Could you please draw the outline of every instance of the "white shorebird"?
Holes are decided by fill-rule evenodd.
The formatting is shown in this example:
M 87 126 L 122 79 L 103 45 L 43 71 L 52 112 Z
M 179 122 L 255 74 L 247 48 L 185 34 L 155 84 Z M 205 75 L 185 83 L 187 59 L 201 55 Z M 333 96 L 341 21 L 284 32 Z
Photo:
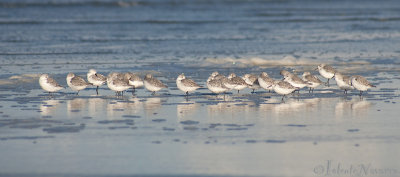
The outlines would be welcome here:
M 78 76 L 73 73 L 69 73 L 66 78 L 67 84 L 73 91 L 77 91 L 77 96 L 79 93 L 79 91 L 84 89 L 88 86 L 93 84 L 91 84 L 85 81 L 82 77 Z
M 285 70 L 283 70 L 279 73 L 284 76 L 284 81 L 288 82 L 289 83 L 293 86 L 299 89 L 297 91 L 299 92 L 301 88 L 303 88 L 310 85 L 310 84 L 306 82 L 300 78 L 296 75 Z
M 120 73 L 115 72 L 111 72 L 107 77 L 107 85 L 111 90 L 115 91 L 117 96 L 123 95 L 123 91 L 124 91 L 130 88 L 131 87 L 128 82 L 124 79 L 124 75 Z
M 188 93 L 194 91 L 199 88 L 202 87 L 197 84 L 197 83 L 190 79 L 186 78 L 184 74 L 182 73 L 177 77 L 176 82 L 177 87 L 182 91 L 186 93 L 186 95 L 190 94 Z
M 221 79 L 225 77 L 224 75 L 220 74 L 216 71 L 212 73 L 211 74 L 209 78 L 216 79 L 217 80 Z
M 294 74 L 292 74 L 292 73 L 286 70 L 281 70 L 280 72 L 280 76 L 281 74 L 284 78 L 289 76 Z
M 43 90 L 47 91 L 50 95 L 51 93 L 52 92 L 56 92 L 64 88 L 60 85 L 52 78 L 47 74 L 42 74 L 39 79 L 39 84 Z
M 360 96 L 362 96 L 362 93 L 372 87 L 377 87 L 369 83 L 369 81 L 367 81 L 363 76 L 355 75 L 357 76 L 352 76 L 351 79 L 351 85 L 356 89 L 360 91 Z
M 244 80 L 243 78 L 239 77 L 234 73 L 231 73 L 228 77 L 228 78 L 234 86 L 233 89 L 237 90 L 238 94 L 239 92 L 239 91 L 247 87 L 248 85 Z
M 255 90 L 260 88 L 259 82 L 258 81 L 258 77 L 256 75 L 250 74 L 245 74 L 243 77 L 244 81 L 248 84 L 248 88 L 252 89 L 252 92 L 250 93 L 255 93 Z
M 285 81 L 275 81 L 273 85 L 269 86 L 273 88 L 275 92 L 281 95 L 283 95 L 282 100 L 283 101 L 285 96 L 288 94 L 289 94 L 295 91 L 295 90 L 299 88 L 297 88 L 293 86 L 289 83 Z
M 95 87 L 96 85 L 96 92 L 98 96 L 98 90 L 99 86 L 100 86 L 106 83 L 107 79 L 104 75 L 97 73 L 98 72 L 94 69 L 90 69 L 88 73 L 87 74 L 87 78 L 88 82 L 94 85 Z
M 159 80 L 155 78 L 150 74 L 147 74 L 144 78 L 144 85 L 147 90 L 151 91 L 153 95 L 158 91 L 162 89 L 163 88 L 169 88 Z
M 222 80 L 215 79 L 213 80 L 207 81 L 207 86 L 210 91 L 217 94 L 220 93 L 224 93 L 230 90 L 229 88 L 225 86 L 222 82 Z
M 338 72 L 336 72 L 334 77 L 338 86 L 341 90 L 344 90 L 344 92 L 346 95 L 348 90 L 353 90 L 354 88 L 351 84 L 351 80 L 349 76 L 344 75 Z
M 233 81 L 228 78 L 224 76 L 220 79 L 222 83 L 222 84 L 226 86 L 225 87 L 229 88 L 229 90 L 231 90 L 235 88 L 236 86 L 235 82 L 234 84 Z
M 275 80 L 269 77 L 269 76 L 266 72 L 262 72 L 259 76 L 258 79 L 259 85 L 264 89 L 269 91 L 269 92 L 274 89 L 271 86 L 274 84 Z
M 131 73 L 132 72 L 126 72 L 128 73 L 124 73 L 124 79 L 125 79 L 129 82 L 127 83 L 133 87 L 132 94 L 133 96 L 136 89 L 137 88 L 142 87 L 144 85 L 143 81 L 139 76 L 139 75 Z
M 322 76 L 327 79 L 327 82 L 326 84 L 329 88 L 329 80 L 333 78 L 336 71 L 334 68 L 329 65 L 325 64 L 320 64 L 317 68 L 317 69 Z
M 218 94 L 220 93 L 224 93 L 224 95 L 226 91 L 230 90 L 230 88 L 226 87 L 224 83 L 223 85 L 222 78 L 224 78 L 225 77 L 221 75 L 217 72 L 213 72 L 209 77 L 206 83 L 209 90 L 214 93 Z
M 304 81 L 306 81 L 308 84 L 309 89 L 309 93 L 314 91 L 315 88 L 319 86 L 322 82 L 319 78 L 313 75 L 312 76 L 310 72 L 304 72 L 302 76 Z

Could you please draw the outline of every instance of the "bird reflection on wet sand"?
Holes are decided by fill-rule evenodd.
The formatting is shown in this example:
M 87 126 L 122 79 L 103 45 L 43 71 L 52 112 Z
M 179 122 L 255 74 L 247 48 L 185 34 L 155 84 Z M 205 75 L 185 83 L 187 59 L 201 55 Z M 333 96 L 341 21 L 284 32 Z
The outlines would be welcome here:
M 184 118 L 190 117 L 197 113 L 196 112 L 199 108 L 201 106 L 193 101 L 184 101 L 179 104 L 177 104 L 177 117 L 181 119 Z
M 370 110 L 371 110 L 372 103 L 363 99 L 361 99 L 359 100 L 354 102 L 351 107 L 352 113 L 352 114 L 354 117 L 358 117 L 362 118 L 367 116 L 368 115 Z
M 143 107 L 144 105 L 144 110 L 146 114 L 146 115 L 150 115 L 157 114 L 159 110 L 160 110 L 162 106 L 161 107 L 162 99 L 159 97 L 149 97 L 145 99 L 144 102 Z
M 40 114 L 43 116 L 50 116 L 56 113 L 57 107 L 59 106 L 60 102 L 60 100 L 56 100 L 50 99 L 52 100 L 46 100 L 42 101 L 42 103 L 40 105 Z
M 344 99 L 342 99 L 336 103 L 335 108 L 335 115 L 337 118 L 350 117 L 367 117 L 369 113 L 370 108 L 371 110 L 372 103 L 363 99 L 358 98 L 354 98 L 350 100 Z
M 96 117 L 98 113 L 99 114 L 103 114 L 102 112 L 106 106 L 107 102 L 107 100 L 103 98 L 94 97 L 92 98 L 88 98 L 88 115 L 92 117 Z
M 73 116 L 77 113 L 82 111 L 86 106 L 87 108 L 87 99 L 81 98 L 75 98 L 71 100 L 67 100 L 67 113 L 69 116 Z

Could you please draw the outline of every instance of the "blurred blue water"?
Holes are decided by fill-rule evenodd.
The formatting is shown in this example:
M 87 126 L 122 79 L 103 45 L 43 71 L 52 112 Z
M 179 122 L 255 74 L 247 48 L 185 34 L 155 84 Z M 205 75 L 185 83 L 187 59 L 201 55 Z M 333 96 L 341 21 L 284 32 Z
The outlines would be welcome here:
M 391 63 L 397 63 L 393 59 L 399 56 L 398 46 L 400 37 L 400 1 L 321 1 L 317 0 L 297 1 L 293 0 L 283 1 L 268 1 L 224 0 L 218 1 L 156 0 L 142 1 L 86 0 L 80 1 L 72 0 L 54 1 L 28 0 L 0 2 L 0 64 L 62 63 L 73 62 L 86 64 L 108 62 L 173 62 L 184 63 L 203 62 L 207 58 L 242 58 L 259 57 L 265 59 L 281 59 L 288 55 L 325 62 L 345 62 L 352 59 L 385 61 Z

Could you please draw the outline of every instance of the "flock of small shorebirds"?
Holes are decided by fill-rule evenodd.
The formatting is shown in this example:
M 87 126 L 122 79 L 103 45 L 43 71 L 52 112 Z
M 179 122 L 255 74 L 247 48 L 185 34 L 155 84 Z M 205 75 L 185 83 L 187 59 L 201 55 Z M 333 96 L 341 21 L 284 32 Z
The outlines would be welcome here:
M 258 76 L 251 74 L 245 74 L 242 78 L 233 73 L 226 77 L 214 71 L 209 77 L 206 84 L 210 91 L 217 94 L 226 92 L 232 90 L 237 90 L 237 92 L 245 88 L 253 89 L 252 94 L 257 89 L 262 88 L 269 91 L 273 91 L 281 95 L 283 100 L 286 95 L 298 91 L 305 87 L 309 87 L 309 92 L 313 92 L 316 87 L 324 83 L 317 77 L 308 72 L 304 72 L 301 78 L 294 74 L 283 69 L 280 73 L 284 78 L 283 80 L 275 80 L 269 77 L 267 73 L 263 72 Z M 97 95 L 99 86 L 105 84 L 118 95 L 123 95 L 123 91 L 133 87 L 133 94 L 135 89 L 143 86 L 153 94 L 162 89 L 168 87 L 159 80 L 150 74 L 145 75 L 143 81 L 139 75 L 128 72 L 122 73 L 112 72 L 107 77 L 98 73 L 94 69 L 90 69 L 87 75 L 88 82 L 81 77 L 71 73 L 67 75 L 66 80 L 68 85 L 72 90 L 77 91 L 77 94 L 88 86 L 97 86 L 96 91 Z M 362 76 L 357 75 L 349 77 L 338 72 L 332 67 L 326 64 L 321 64 L 315 69 L 319 71 L 320 75 L 327 79 L 325 85 L 329 86 L 329 80 L 334 78 L 339 88 L 347 95 L 347 91 L 355 89 L 360 91 L 360 96 L 370 88 L 375 86 L 371 84 Z M 180 74 L 176 80 L 177 87 L 187 95 L 197 89 L 202 87 L 192 80 L 188 78 L 186 78 L 184 74 Z M 65 89 L 47 74 L 42 74 L 39 79 L 39 83 L 42 89 L 50 93 Z

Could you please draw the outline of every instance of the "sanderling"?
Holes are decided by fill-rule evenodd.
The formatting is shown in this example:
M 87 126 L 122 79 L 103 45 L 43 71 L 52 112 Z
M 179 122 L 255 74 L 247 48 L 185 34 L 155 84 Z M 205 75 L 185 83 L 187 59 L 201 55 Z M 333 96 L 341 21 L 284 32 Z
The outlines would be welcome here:
M 280 76 L 281 74 L 284 78 L 289 76 L 292 75 L 294 75 L 288 71 L 284 70 L 281 70 L 280 72 Z
M 225 87 L 229 88 L 229 90 L 231 90 L 235 88 L 236 86 L 236 84 L 231 80 L 224 76 L 223 77 L 219 79 Z
M 311 91 L 312 93 L 314 89 L 319 86 L 322 82 L 319 78 L 313 75 L 312 76 L 310 72 L 304 72 L 302 76 L 304 81 L 308 82 L 310 84 L 306 85 L 310 88 L 309 90 L 309 94 Z
M 329 65 L 324 64 L 320 64 L 317 68 L 317 69 L 322 76 L 327 79 L 327 82 L 326 84 L 329 88 L 329 80 L 333 78 L 336 71 L 336 70 Z
M 236 85 L 229 79 L 223 75 L 218 73 L 217 71 L 216 71 L 212 73 L 208 79 L 208 81 L 213 80 L 220 80 L 223 85 L 229 90 L 233 89 Z
M 91 84 L 85 81 L 82 77 L 78 76 L 73 73 L 69 73 L 66 78 L 67 84 L 73 91 L 77 91 L 77 96 L 79 93 L 79 91 L 84 89 L 88 86 L 93 84 Z
M 125 78 L 128 82 L 130 86 L 131 84 L 132 88 L 133 86 L 132 95 L 134 95 L 135 89 L 143 86 L 144 85 L 143 81 L 139 76 L 139 75 L 131 73 L 132 72 L 128 72 L 124 74 L 124 80 Z
M 351 79 L 351 85 L 356 89 L 360 91 L 360 96 L 362 95 L 363 91 L 367 91 L 368 89 L 372 87 L 377 87 L 371 84 L 362 76 L 356 75 L 357 76 L 352 76 Z
M 97 73 L 98 72 L 94 69 L 90 69 L 88 73 L 87 74 L 87 78 L 89 83 L 94 84 L 92 85 L 96 86 L 96 92 L 98 96 L 98 90 L 99 86 L 104 85 L 102 84 L 106 83 L 107 79 L 104 75 Z
M 177 87 L 182 91 L 186 93 L 186 95 L 188 95 L 190 90 L 190 92 L 195 90 L 201 87 L 202 86 L 200 86 L 192 80 L 191 79 L 187 79 L 183 73 L 177 77 L 176 82 Z
M 238 92 L 239 94 L 239 91 L 247 87 L 248 85 L 244 80 L 243 78 L 236 76 L 236 74 L 235 73 L 231 73 L 228 77 L 228 78 L 234 86 L 233 89 L 236 89 Z
M 217 94 L 220 93 L 224 93 L 224 95 L 226 91 L 231 90 L 223 84 L 222 79 L 225 77 L 221 75 L 217 72 L 213 72 L 208 79 L 206 83 L 207 86 L 210 91 Z
M 207 86 L 210 91 L 217 94 L 220 93 L 224 93 L 229 90 L 230 90 L 229 88 L 225 86 L 222 82 L 223 81 L 218 79 L 214 79 L 212 80 L 208 80 L 207 82 Z
M 225 76 L 220 74 L 216 71 L 212 73 L 209 78 L 210 78 L 218 80 L 224 78 Z
M 284 81 L 288 82 L 289 83 L 293 86 L 297 88 L 298 88 L 298 93 L 302 87 L 303 88 L 310 85 L 306 82 L 300 78 L 296 75 L 287 71 L 283 70 L 282 69 L 281 73 L 284 77 Z
M 344 92 L 346 95 L 348 90 L 353 90 L 354 88 L 351 84 L 351 80 L 349 76 L 344 75 L 338 72 L 336 72 L 334 77 L 335 77 L 336 82 L 338 86 L 341 90 L 344 90 Z
M 163 88 L 169 88 L 159 80 L 155 78 L 150 74 L 147 74 L 144 78 L 144 85 L 146 89 L 154 93 L 152 93 L 154 96 L 155 92 L 156 92 L 162 89 Z
M 43 90 L 44 90 L 50 93 L 52 92 L 56 92 L 64 88 L 60 85 L 52 78 L 47 74 L 42 74 L 39 79 L 39 84 Z
M 244 81 L 248 84 L 248 88 L 252 89 L 252 92 L 250 93 L 255 93 L 255 90 L 260 88 L 259 82 L 258 81 L 258 77 L 256 75 L 250 74 L 245 74 L 243 77 Z
M 124 75 L 120 73 L 115 72 L 111 72 L 107 77 L 107 86 L 112 90 L 116 92 L 116 95 L 123 95 L 123 91 L 124 91 L 130 88 L 131 87 L 128 82 L 124 79 Z
M 269 87 L 272 87 L 276 93 L 281 94 L 279 95 L 283 95 L 282 100 L 283 102 L 283 100 L 286 95 L 291 93 L 295 91 L 295 90 L 299 88 L 297 88 L 293 86 L 289 83 L 285 81 L 275 81 L 273 85 Z
M 274 89 L 271 87 L 274 83 L 275 80 L 269 77 L 269 76 L 266 72 L 262 72 L 259 76 L 258 79 L 259 85 L 266 90 L 270 91 Z

